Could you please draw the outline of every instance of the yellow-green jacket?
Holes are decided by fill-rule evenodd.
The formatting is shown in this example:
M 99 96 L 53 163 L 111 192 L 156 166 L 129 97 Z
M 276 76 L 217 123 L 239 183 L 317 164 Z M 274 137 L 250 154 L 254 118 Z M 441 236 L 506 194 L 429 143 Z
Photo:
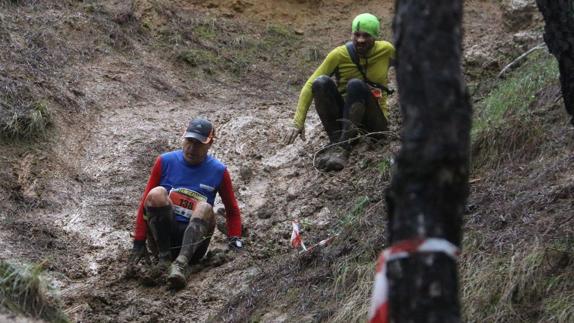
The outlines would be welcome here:
M 353 62 L 345 45 L 341 45 L 330 52 L 322 63 L 315 71 L 307 81 L 301 91 L 294 119 L 295 126 L 300 129 L 304 126 L 305 119 L 313 98 L 312 93 L 312 84 L 319 76 L 326 75 L 330 75 L 338 68 L 339 77 L 338 90 L 344 97 L 347 83 L 351 78 L 363 79 L 361 73 Z M 369 52 L 366 59 L 361 57 L 360 62 L 366 72 L 366 75 L 369 80 L 387 86 L 388 82 L 387 74 L 391 59 L 395 57 L 395 50 L 392 44 L 386 41 L 375 41 L 373 48 Z M 384 114 L 387 119 L 389 114 L 386 102 L 386 93 L 379 99 L 379 105 Z

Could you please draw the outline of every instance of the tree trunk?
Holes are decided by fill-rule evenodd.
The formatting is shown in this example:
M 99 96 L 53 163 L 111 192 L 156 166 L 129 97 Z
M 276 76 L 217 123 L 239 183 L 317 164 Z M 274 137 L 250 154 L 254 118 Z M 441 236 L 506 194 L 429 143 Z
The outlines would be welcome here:
M 543 16 L 545 21 L 545 28 L 544 39 L 550 51 L 556 58 L 559 64 L 561 88 L 566 110 L 572 117 L 571 122 L 574 126 L 574 0 L 537 0 L 537 5 Z
M 403 118 L 402 148 L 397 158 L 396 168 L 387 197 L 389 213 L 390 245 L 399 241 L 419 238 L 443 238 L 460 247 L 462 236 L 462 215 L 468 194 L 469 152 L 471 117 L 472 113 L 461 67 L 462 43 L 462 1 L 428 0 L 397 0 L 394 27 L 395 43 L 397 50 L 397 76 L 400 93 L 399 99 Z M 456 261 L 443 253 L 414 253 L 410 257 L 392 261 L 388 265 L 390 317 L 394 322 L 457 322 L 461 321 L 459 305 Z

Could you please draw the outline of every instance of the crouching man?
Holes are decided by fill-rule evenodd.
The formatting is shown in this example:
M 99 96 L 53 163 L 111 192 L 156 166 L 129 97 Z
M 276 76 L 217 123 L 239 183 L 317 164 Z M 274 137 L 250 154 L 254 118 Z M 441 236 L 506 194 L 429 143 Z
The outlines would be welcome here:
M 317 112 L 329 139 L 329 149 L 318 161 L 318 166 L 325 171 L 340 171 L 345 167 L 352 148 L 351 142 L 361 130 L 367 133 L 388 132 L 388 118 L 387 95 L 393 92 L 388 87 L 388 71 L 395 54 L 395 49 L 391 43 L 378 39 L 380 32 L 380 23 L 377 17 L 367 12 L 355 17 L 352 23 L 351 41 L 332 50 L 306 82 L 301 91 L 292 126 L 287 135 L 287 144 L 294 143 L 298 135 L 305 141 L 305 121 L 310 105 L 314 100 Z M 380 133 L 375 138 L 384 138 Z
M 230 248 L 237 250 L 242 249 L 241 232 L 241 217 L 232 186 L 231 178 L 226 166 L 208 153 L 214 139 L 214 127 L 208 120 L 198 118 L 191 120 L 183 136 L 182 149 L 162 154 L 156 160 L 142 198 L 136 217 L 134 240 L 128 266 L 128 271 L 136 265 L 143 256 L 147 254 L 146 243 L 157 251 L 158 261 L 154 271 L 167 273 L 168 282 L 172 288 L 180 289 L 186 286 L 189 270 L 189 265 L 197 262 L 206 254 L 216 223 L 213 206 L 217 192 L 221 196 L 226 212 L 228 238 Z

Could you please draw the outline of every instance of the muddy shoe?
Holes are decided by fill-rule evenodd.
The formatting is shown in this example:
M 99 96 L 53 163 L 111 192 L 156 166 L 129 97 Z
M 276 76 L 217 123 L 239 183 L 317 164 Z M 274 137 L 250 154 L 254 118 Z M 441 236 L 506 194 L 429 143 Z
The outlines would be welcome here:
M 349 152 L 348 150 L 341 147 L 337 147 L 337 149 L 333 151 L 333 152 L 330 157 L 326 162 L 326 164 L 324 170 L 327 171 L 338 171 L 342 170 L 345 166 L 347 162 L 349 156 Z
M 319 169 L 325 169 L 327 165 L 328 160 L 330 159 L 331 155 L 330 151 L 327 151 L 317 157 L 315 161 L 315 166 Z
M 183 256 L 179 256 L 171 265 L 168 280 L 170 287 L 174 289 L 181 289 L 185 287 L 187 282 L 187 277 L 189 270 L 188 261 L 187 257 Z

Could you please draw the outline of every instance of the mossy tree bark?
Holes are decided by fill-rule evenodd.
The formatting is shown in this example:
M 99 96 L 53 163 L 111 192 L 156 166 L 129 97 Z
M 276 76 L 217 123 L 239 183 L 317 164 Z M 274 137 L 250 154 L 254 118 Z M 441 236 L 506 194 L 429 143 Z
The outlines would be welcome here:
M 390 244 L 403 240 L 422 238 L 443 238 L 460 247 L 462 236 L 462 216 L 468 194 L 469 154 L 471 117 L 472 113 L 461 67 L 462 45 L 462 1 L 426 0 L 397 0 L 394 27 L 395 43 L 397 50 L 397 76 L 400 95 L 399 99 L 403 118 L 402 146 L 398 156 L 390 188 L 387 192 L 387 203 L 389 211 Z M 393 261 L 388 264 L 390 315 L 393 322 L 460 322 L 456 261 L 441 253 L 415 253 L 409 257 Z
M 537 5 L 543 16 L 545 21 L 545 28 L 544 39 L 550 51 L 556 58 L 559 64 L 561 86 L 566 110 L 572 117 L 571 122 L 574 126 L 574 0 L 537 0 Z

